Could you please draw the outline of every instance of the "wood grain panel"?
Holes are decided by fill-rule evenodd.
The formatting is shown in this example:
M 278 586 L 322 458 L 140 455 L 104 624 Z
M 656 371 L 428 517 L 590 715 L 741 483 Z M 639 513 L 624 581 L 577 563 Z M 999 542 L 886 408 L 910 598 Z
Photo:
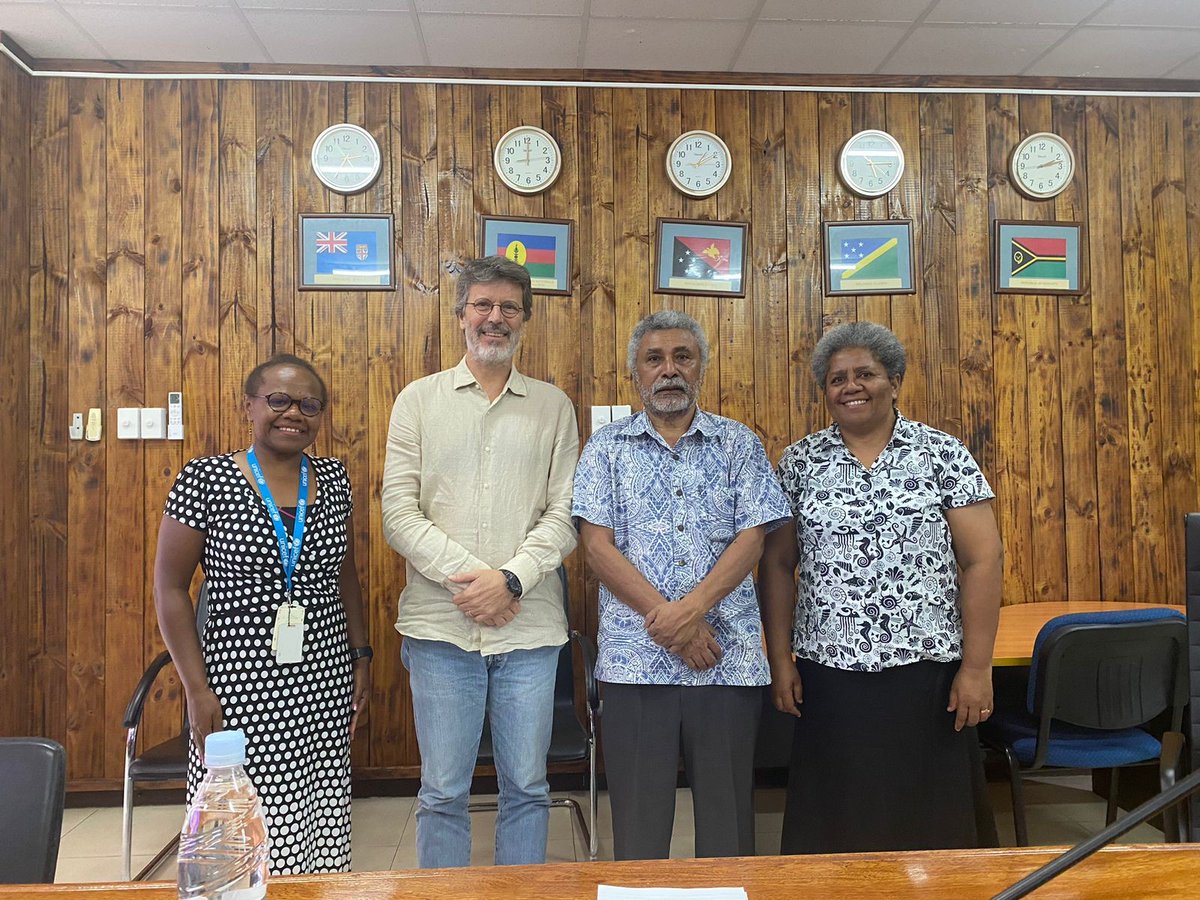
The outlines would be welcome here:
M 13 384 L 25 407 L 0 413 L 24 435 L 0 466 L 29 489 L 18 498 L 19 547 L 0 529 L 0 559 L 27 584 L 28 608 L 6 607 L 6 630 L 25 628 L 33 678 L 0 701 L 0 725 L 16 717 L 69 744 L 73 786 L 114 786 L 121 739 L 112 722 L 137 667 L 161 645 L 150 608 L 153 546 L 165 493 L 184 459 L 245 444 L 239 394 L 247 368 L 271 352 L 293 348 L 328 376 L 333 406 L 318 449 L 346 460 L 358 500 L 352 528 L 376 654 L 372 705 L 352 758 L 364 777 L 413 776 L 419 763 L 393 623 L 403 564 L 379 534 L 379 485 L 391 402 L 404 383 L 456 363 L 463 346 L 451 296 L 461 263 L 477 253 L 479 214 L 548 216 L 575 223 L 571 297 L 537 296 L 520 366 L 563 387 L 586 423 L 588 406 L 637 401 L 623 361 L 628 333 L 647 311 L 672 305 L 699 318 L 714 348 L 702 405 L 751 425 L 772 452 L 829 421 L 807 367 L 813 345 L 828 326 L 864 317 L 890 323 L 910 351 L 904 411 L 963 437 L 993 483 L 1006 551 L 1005 602 L 1062 599 L 1158 600 L 1181 592 L 1177 514 L 1197 505 L 1200 292 L 1191 271 L 1200 255 L 1200 104 L 1193 98 L 765 91 L 409 83 L 35 79 L 24 89 L 0 60 L 0 101 L 30 137 L 25 143 L 0 133 L 0 205 L 21 223 L 18 242 L 0 251 L 0 272 L 20 258 L 29 276 L 5 294 L 0 383 Z M 396 217 L 396 292 L 295 292 L 296 226 L 299 212 L 390 212 Z M 746 298 L 658 295 L 652 290 L 653 220 L 660 215 L 750 223 Z M 870 217 L 913 219 L 918 291 L 911 295 L 824 298 L 820 222 Z M 1025 218 L 1083 222 L 1084 293 L 1077 298 L 992 293 L 992 219 Z M 364 123 L 383 148 L 384 172 L 368 191 L 346 197 L 326 192 L 310 170 L 308 152 L 320 129 L 340 120 Z M 900 138 L 909 162 L 902 184 L 886 198 L 866 201 L 847 193 L 836 176 L 837 151 L 855 129 L 882 126 Z M 499 135 L 521 121 L 542 125 L 564 148 L 560 180 L 539 196 L 518 196 L 497 183 L 490 157 Z M 1007 182 L 1007 158 L 1019 136 L 1048 129 L 1066 136 L 1080 159 L 1076 180 L 1054 201 L 1024 201 Z M 662 154 L 680 131 L 712 129 L 731 146 L 730 182 L 711 198 L 686 199 L 667 184 Z M 111 412 L 121 405 L 160 405 L 171 388 L 185 393 L 184 442 L 115 442 Z M 595 634 L 595 585 L 578 554 L 570 563 L 572 624 Z M 149 706 L 146 739 L 167 734 L 178 717 L 179 683 L 168 677 Z M 66 440 L 68 414 L 94 406 L 106 410 L 108 432 L 100 445 Z

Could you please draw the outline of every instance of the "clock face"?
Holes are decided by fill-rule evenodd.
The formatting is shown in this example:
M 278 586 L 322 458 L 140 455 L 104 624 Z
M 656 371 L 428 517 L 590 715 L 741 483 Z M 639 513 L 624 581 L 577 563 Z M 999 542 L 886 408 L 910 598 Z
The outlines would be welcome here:
M 1021 192 L 1034 199 L 1043 199 L 1055 196 L 1063 191 L 1073 178 L 1075 162 L 1072 150 L 1064 139 L 1053 133 L 1035 133 L 1024 139 L 1015 149 L 1010 162 L 1010 173 L 1014 184 Z
M 311 153 L 311 162 L 315 173 L 321 182 L 334 191 L 347 194 L 363 190 L 375 181 L 381 167 L 381 153 L 377 143 L 371 134 L 359 126 L 345 123 L 331 126 L 322 132 L 314 142 Z
M 852 136 L 842 148 L 839 158 L 839 170 L 842 180 L 849 189 L 864 197 L 876 197 L 886 194 L 898 184 L 904 171 L 904 155 L 898 141 L 886 132 L 878 130 L 864 130 Z
M 550 186 L 561 172 L 561 151 L 556 141 L 545 131 L 537 127 L 525 125 L 510 130 L 499 140 L 494 153 L 494 165 L 501 180 L 514 191 L 529 194 L 540 192 Z
M 708 196 L 718 191 L 728 180 L 730 173 L 730 152 L 727 146 L 717 135 L 704 131 L 697 130 L 685 133 L 676 138 L 668 150 L 666 161 L 667 173 L 674 186 L 685 194 L 696 197 Z

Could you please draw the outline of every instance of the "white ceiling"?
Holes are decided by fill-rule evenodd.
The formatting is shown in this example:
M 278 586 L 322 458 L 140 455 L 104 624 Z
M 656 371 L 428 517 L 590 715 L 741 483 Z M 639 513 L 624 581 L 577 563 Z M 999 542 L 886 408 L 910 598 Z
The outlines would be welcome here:
M 750 73 L 1102 77 L 1200 79 L 1200 0 L 0 0 L 0 25 L 34 58 L 317 64 L 361 66 L 689 70 Z

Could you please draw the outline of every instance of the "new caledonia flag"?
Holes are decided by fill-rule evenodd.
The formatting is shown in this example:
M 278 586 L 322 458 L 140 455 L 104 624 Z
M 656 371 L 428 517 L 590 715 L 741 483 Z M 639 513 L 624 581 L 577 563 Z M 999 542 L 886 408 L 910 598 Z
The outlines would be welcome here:
M 1015 286 L 1066 289 L 1070 287 L 1067 271 L 1067 240 L 1063 238 L 1037 237 L 1012 237 L 1010 244 L 1011 266 L 1010 284 Z
M 527 268 L 533 287 L 552 288 L 557 285 L 556 272 L 556 255 L 557 243 L 554 236 L 548 235 L 501 233 L 497 236 L 496 254 L 505 257 Z

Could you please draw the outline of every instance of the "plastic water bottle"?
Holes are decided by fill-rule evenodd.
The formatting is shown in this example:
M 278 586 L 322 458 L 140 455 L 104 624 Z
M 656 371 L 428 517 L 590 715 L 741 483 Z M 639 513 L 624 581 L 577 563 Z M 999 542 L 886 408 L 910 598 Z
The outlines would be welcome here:
M 181 834 L 178 855 L 178 896 L 183 900 L 260 900 L 265 897 L 268 873 L 269 847 L 265 820 L 257 793 L 243 767 L 246 760 L 244 732 L 239 730 L 210 733 L 205 740 L 205 762 L 207 773 L 189 808 Z

